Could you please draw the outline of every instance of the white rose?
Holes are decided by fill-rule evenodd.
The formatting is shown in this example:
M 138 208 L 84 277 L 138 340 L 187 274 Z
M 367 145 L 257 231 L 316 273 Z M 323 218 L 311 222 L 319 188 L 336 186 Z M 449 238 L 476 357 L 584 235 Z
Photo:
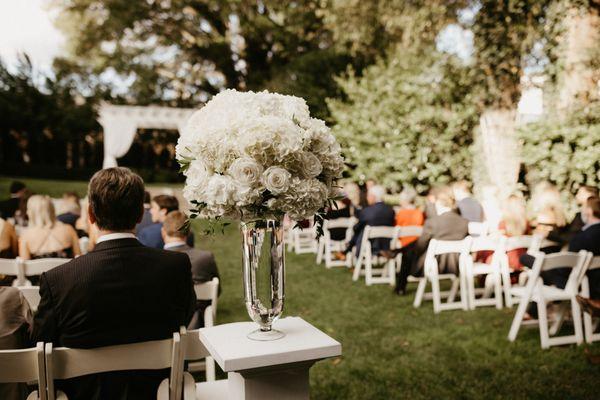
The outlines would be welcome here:
M 221 175 L 215 175 L 211 177 L 206 186 L 205 192 L 203 196 L 208 204 L 221 205 L 228 205 L 234 203 L 234 195 L 236 191 L 236 187 L 233 181 L 230 177 Z
M 267 190 L 274 194 L 279 194 L 285 192 L 289 187 L 291 178 L 291 174 L 286 170 L 280 167 L 273 166 L 265 170 L 260 180 Z
M 301 172 L 308 178 L 314 178 L 318 176 L 322 172 L 323 168 L 320 161 L 314 154 L 307 152 L 303 152 L 301 155 Z
M 186 171 L 185 174 L 187 178 L 187 183 L 191 184 L 196 186 L 204 184 L 208 178 L 208 173 L 204 163 L 199 160 L 193 160 Z
M 238 185 L 251 187 L 254 186 L 260 181 L 261 175 L 263 172 L 263 167 L 257 163 L 254 159 L 248 157 L 244 157 L 235 160 L 228 169 L 229 174 Z

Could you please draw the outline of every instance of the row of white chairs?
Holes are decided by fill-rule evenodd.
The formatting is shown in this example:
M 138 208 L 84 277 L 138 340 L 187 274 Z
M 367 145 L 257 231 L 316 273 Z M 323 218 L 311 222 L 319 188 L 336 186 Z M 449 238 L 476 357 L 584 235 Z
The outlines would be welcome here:
M 187 331 L 185 327 L 181 327 L 179 332 L 175 333 L 171 339 L 89 349 L 54 348 L 51 343 L 38 343 L 35 348 L 12 350 L 0 350 L 0 365 L 10 365 L 12 368 L 0 368 L 0 383 L 36 382 L 39 390 L 29 395 L 28 400 L 38 399 L 42 400 L 67 399 L 66 395 L 61 392 L 55 393 L 54 380 L 67 379 L 102 372 L 130 370 L 154 370 L 171 368 L 170 378 L 161 383 L 157 395 L 157 399 L 180 399 L 183 391 L 185 399 L 214 399 L 216 393 L 221 393 L 221 398 L 226 398 L 226 386 L 220 381 L 216 381 L 214 360 L 200 341 L 198 330 Z M 210 300 L 211 304 L 204 312 L 205 327 L 213 326 L 216 316 L 219 280 L 215 277 L 212 281 L 195 285 L 194 289 L 199 300 Z M 189 372 L 206 370 L 206 382 L 196 384 Z M 184 371 L 184 361 L 189 362 L 187 371 Z M 20 290 L 32 290 L 30 286 Z
M 37 276 L 54 268 L 70 261 L 70 259 L 62 258 L 46 258 L 31 260 L 24 260 L 18 257 L 14 259 L 6 259 L 0 258 L 0 274 L 5 275 L 17 276 L 16 278 L 12 283 L 13 286 L 30 286 L 31 282 L 27 279 L 28 277 Z

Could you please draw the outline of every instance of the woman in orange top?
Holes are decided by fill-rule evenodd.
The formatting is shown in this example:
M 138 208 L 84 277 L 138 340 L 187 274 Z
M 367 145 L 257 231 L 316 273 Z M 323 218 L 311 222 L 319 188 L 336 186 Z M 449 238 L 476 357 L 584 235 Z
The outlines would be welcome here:
M 424 214 L 414 206 L 414 201 L 417 195 L 416 191 L 408 186 L 400 194 L 400 208 L 396 214 L 395 221 L 395 226 L 422 226 L 424 223 Z M 400 241 L 403 248 L 419 239 L 418 236 L 408 236 L 406 237 L 401 237 Z

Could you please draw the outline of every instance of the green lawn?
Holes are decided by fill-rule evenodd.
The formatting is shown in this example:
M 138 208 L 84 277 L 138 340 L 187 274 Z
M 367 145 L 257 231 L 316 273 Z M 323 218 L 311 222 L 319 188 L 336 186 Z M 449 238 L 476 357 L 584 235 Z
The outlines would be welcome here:
M 408 296 L 400 298 L 392 295 L 390 286 L 380 285 L 366 287 L 364 281 L 352 282 L 350 272 L 344 269 L 327 270 L 322 266 L 317 266 L 313 256 L 288 254 L 287 262 L 285 315 L 302 317 L 342 343 L 344 355 L 339 359 L 318 362 L 311 371 L 312 399 L 380 399 L 429 398 L 441 399 L 452 398 L 587 399 L 600 398 L 594 388 L 600 376 L 600 366 L 589 365 L 584 353 L 584 346 L 567 346 L 541 350 L 537 329 L 522 329 L 516 343 L 510 343 L 506 340 L 514 309 L 479 308 L 472 312 L 448 311 L 434 316 L 430 301 L 417 310 L 412 307 L 414 286 Z M 223 293 L 219 302 L 218 323 L 248 320 L 243 302 L 241 271 L 240 237 L 236 225 L 230 225 L 222 236 L 202 237 L 197 226 L 198 246 L 214 252 L 222 275 Z M 68 185 L 62 182 L 27 181 L 34 190 L 55 195 L 65 190 Z M 6 179 L 0 178 L 0 192 L 6 188 Z M 85 183 L 68 183 L 74 188 L 84 188 Z M 589 348 L 597 354 L 600 348 L 597 344 Z

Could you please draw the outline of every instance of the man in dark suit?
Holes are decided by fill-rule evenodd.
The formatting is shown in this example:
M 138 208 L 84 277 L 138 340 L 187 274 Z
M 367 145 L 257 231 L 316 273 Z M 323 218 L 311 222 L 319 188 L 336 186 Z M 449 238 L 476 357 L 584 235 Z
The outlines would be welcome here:
M 347 247 L 343 253 L 336 253 L 336 258 L 341 259 L 345 259 L 347 253 L 352 252 L 352 249 L 355 248 L 355 254 L 359 255 L 365 226 L 395 226 L 395 213 L 393 208 L 383 202 L 385 194 L 385 190 L 382 186 L 374 185 L 369 188 L 367 195 L 367 199 L 369 206 L 362 209 L 358 215 L 359 220 L 353 228 L 353 235 Z M 372 252 L 377 255 L 379 251 L 389 249 L 390 245 L 389 240 L 385 239 L 375 239 L 371 241 L 372 247 Z
M 164 248 L 164 243 L 161 232 L 162 225 L 168 213 L 174 211 L 179 210 L 179 202 L 175 196 L 167 195 L 158 195 L 153 198 L 151 202 L 150 215 L 151 213 L 152 223 L 139 231 L 138 237 L 140 242 L 145 246 L 160 249 Z M 185 241 L 190 247 L 194 247 L 194 236 L 190 233 Z
M 188 236 L 188 228 L 185 226 L 187 218 L 181 211 L 172 211 L 166 217 L 162 227 L 162 234 L 165 244 L 164 249 L 174 251 L 182 252 L 189 256 L 192 268 L 192 278 L 194 283 L 202 283 L 210 281 L 214 278 L 219 278 L 219 274 L 215 259 L 211 252 L 193 248 L 186 244 L 186 239 Z M 197 329 L 204 326 L 204 311 L 212 302 L 205 300 L 198 300 L 193 318 L 188 327 L 190 329 Z M 219 295 L 221 291 L 221 285 L 219 285 Z
M 93 251 L 41 275 L 40 282 L 41 300 L 34 320 L 33 341 L 51 342 L 58 346 L 89 348 L 171 338 L 180 326 L 188 324 L 194 311 L 196 298 L 193 288 L 190 260 L 186 255 L 142 246 L 133 235 L 135 225 L 142 219 L 144 185 L 141 178 L 126 168 L 109 168 L 97 172 L 91 179 L 88 190 L 90 224 L 96 224 L 99 230 L 99 237 Z M 168 370 L 155 371 L 128 371 L 101 373 L 57 382 L 57 388 L 65 392 L 70 400 L 111 399 L 155 399 L 158 386 L 163 378 L 168 377 Z
M 10 198 L 0 202 L 0 217 L 6 219 L 10 218 L 14 218 L 16 212 L 19 208 L 21 198 L 26 191 L 26 187 L 24 183 L 19 181 L 13 181 L 10 186 Z
M 436 190 L 436 201 L 435 199 L 436 216 L 426 219 L 422 234 L 412 247 L 403 253 L 401 269 L 397 281 L 396 293 L 403 295 L 406 291 L 407 279 L 409 275 L 418 276 L 422 276 L 427 249 L 431 239 L 446 240 L 463 240 L 468 234 L 468 220 L 460 216 L 455 210 L 455 203 L 452 191 L 447 187 L 441 187 Z M 438 262 L 440 273 L 451 273 L 458 274 L 458 254 L 447 254 L 439 257 Z
M 589 197 L 581 211 L 581 217 L 584 225 L 580 231 L 576 233 L 569 243 L 568 251 L 577 252 L 581 250 L 591 251 L 595 256 L 600 256 L 600 198 L 596 197 Z M 561 288 L 565 287 L 572 268 L 558 268 L 548 271 L 542 272 L 542 278 L 546 284 L 555 286 Z M 588 272 L 588 276 L 590 287 L 590 297 L 593 299 L 600 299 L 600 270 L 593 270 Z
M 566 245 L 581 231 L 585 224 L 582 218 L 582 213 L 580 210 L 575 216 L 571 222 L 567 226 L 553 229 L 549 234 L 547 238 L 551 241 L 558 243 L 556 247 L 561 248 Z M 587 200 L 591 197 L 598 197 L 598 188 L 591 186 L 581 186 L 577 192 L 575 198 L 580 209 L 582 209 L 586 206 Z
M 140 231 L 153 223 L 152 219 L 152 215 L 150 211 L 151 207 L 151 197 L 149 192 L 145 190 L 144 197 L 144 213 L 141 222 L 136 225 L 136 235 L 139 235 Z

